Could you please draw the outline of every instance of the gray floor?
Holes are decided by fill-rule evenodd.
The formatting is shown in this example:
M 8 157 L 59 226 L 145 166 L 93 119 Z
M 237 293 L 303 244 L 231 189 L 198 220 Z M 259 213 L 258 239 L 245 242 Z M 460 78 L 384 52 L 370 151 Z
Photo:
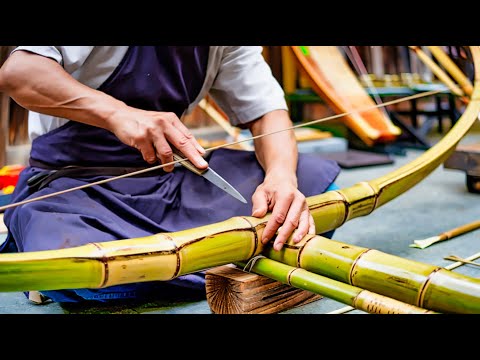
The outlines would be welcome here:
M 440 266 L 448 266 L 453 263 L 442 258 L 448 255 L 456 255 L 462 257 L 467 257 L 480 251 L 480 231 L 474 231 L 444 242 L 434 245 L 422 250 L 409 247 L 414 239 L 423 239 L 478 219 L 480 212 L 480 195 L 467 192 L 465 183 L 466 177 L 463 171 L 444 169 L 442 165 L 415 187 L 364 217 L 353 219 L 337 229 L 334 239 L 340 241 L 364 247 L 376 249 L 383 252 L 409 259 Z M 54 303 L 43 305 L 35 305 L 26 300 L 22 293 L 0 293 L 0 314 L 63 314 L 82 313 L 183 314 L 212 314 L 205 299 L 184 300 L 176 302 L 119 305 L 121 306 L 64 306 Z M 409 162 L 424 152 L 420 150 L 408 150 L 406 156 L 394 156 L 395 162 L 390 165 L 350 169 L 344 169 L 337 180 L 338 185 L 346 187 L 361 181 L 370 180 L 387 173 Z M 283 312 L 287 314 L 323 314 L 342 309 L 347 305 L 324 298 L 315 302 Z M 464 265 L 452 271 L 475 277 L 480 277 L 480 268 L 470 265 Z M 460 144 L 480 143 L 480 132 L 474 127 Z M 354 309 L 346 314 L 364 313 Z M 432 141 L 436 140 L 433 134 Z

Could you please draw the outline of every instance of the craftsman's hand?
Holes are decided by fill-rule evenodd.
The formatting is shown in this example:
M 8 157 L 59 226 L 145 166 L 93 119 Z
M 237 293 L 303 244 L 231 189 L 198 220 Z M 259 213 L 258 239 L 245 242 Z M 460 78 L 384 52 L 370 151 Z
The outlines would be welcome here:
M 295 243 L 299 242 L 306 234 L 315 234 L 315 225 L 307 204 L 305 196 L 297 189 L 297 185 L 296 178 L 288 178 L 282 174 L 276 175 L 267 175 L 263 183 L 258 186 L 252 197 L 253 207 L 252 216 L 258 217 L 262 217 L 269 211 L 273 212 L 263 232 L 261 241 L 265 244 L 273 237 L 278 229 L 278 234 L 275 239 L 273 246 L 275 250 L 280 250 L 291 234 Z
M 148 111 L 137 109 L 128 106 L 122 107 L 109 117 L 109 130 L 113 132 L 122 142 L 139 150 L 142 154 L 144 160 L 151 164 L 155 163 L 158 159 L 163 164 L 168 163 L 173 161 L 173 154 L 169 142 L 183 153 L 195 166 L 201 169 L 207 168 L 208 164 L 202 156 L 206 151 L 197 141 L 188 129 L 173 112 L 164 112 Z M 173 171 L 174 163 L 162 169 L 168 172 Z

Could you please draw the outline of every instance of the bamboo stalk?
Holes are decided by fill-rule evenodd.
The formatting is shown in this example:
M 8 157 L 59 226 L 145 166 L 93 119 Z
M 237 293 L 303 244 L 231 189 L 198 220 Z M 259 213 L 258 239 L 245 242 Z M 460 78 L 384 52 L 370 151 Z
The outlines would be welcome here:
M 249 271 L 262 275 L 293 287 L 310 291 L 349 305 L 356 309 L 375 314 L 418 314 L 435 313 L 435 312 L 420 308 L 353 286 L 307 271 L 307 270 L 287 265 L 264 257 L 256 257 L 250 260 L 252 265 L 239 263 L 243 267 L 249 267 Z
M 455 260 L 452 258 L 450 259 L 458 262 L 445 266 L 444 268 L 448 270 L 452 270 L 466 263 L 470 263 L 472 260 L 476 260 L 480 257 L 480 253 L 476 253 L 476 254 L 470 256 L 464 259 L 456 257 L 455 256 Z M 347 306 L 330 312 L 327 314 L 342 314 L 353 310 L 356 308 L 349 306 Z
M 428 48 L 433 55 L 438 61 L 457 82 L 467 96 L 471 96 L 473 92 L 473 86 L 471 82 L 468 78 L 460 69 L 455 63 L 444 51 L 441 47 L 437 46 L 428 46 Z
M 282 251 L 276 251 L 270 246 L 266 247 L 262 254 L 271 259 L 318 274 L 422 308 L 444 313 L 480 313 L 480 279 L 478 279 L 455 273 L 440 267 L 411 260 L 388 254 L 375 250 L 335 241 L 316 235 L 306 236 L 299 244 L 292 244 L 291 241 L 284 245 Z
M 21 253 L 8 253 L 0 255 L 0 291 L 5 292 L 11 291 L 48 290 L 78 288 L 99 288 L 121 284 L 148 281 L 163 281 L 170 280 L 178 276 L 237 261 L 247 259 L 258 254 L 261 250 L 259 239 L 264 226 L 257 218 L 234 217 L 226 221 L 173 233 L 162 233 L 145 237 L 99 243 L 94 243 L 72 248 Z

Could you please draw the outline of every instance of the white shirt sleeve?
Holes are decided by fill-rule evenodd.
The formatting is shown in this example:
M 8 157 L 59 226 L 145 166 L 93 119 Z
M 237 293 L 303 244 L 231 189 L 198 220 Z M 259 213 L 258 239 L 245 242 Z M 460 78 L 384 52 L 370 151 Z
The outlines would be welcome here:
M 53 59 L 63 67 L 67 73 L 80 82 L 92 88 L 96 89 L 111 75 L 122 59 L 129 46 L 18 46 L 12 52 L 21 50 L 26 51 Z M 68 122 L 69 120 L 44 114 L 36 113 L 29 110 L 29 135 L 31 140 L 57 128 Z
M 64 67 L 67 72 L 71 74 L 76 70 L 83 65 L 85 61 L 90 54 L 94 47 L 92 46 L 18 46 L 13 51 L 23 50 L 50 58 L 54 60 Z
M 283 90 L 278 82 L 273 75 L 269 66 L 263 57 L 261 46 L 238 46 L 234 47 L 227 47 L 224 51 L 218 73 L 214 81 L 210 90 L 210 94 L 227 115 L 233 125 L 241 125 L 256 119 L 271 111 L 279 109 L 288 109 L 285 99 L 285 95 Z
M 74 78 L 80 82 L 92 88 L 96 89 L 110 76 L 121 61 L 129 46 L 19 46 L 12 51 L 23 50 L 51 58 L 57 62 Z

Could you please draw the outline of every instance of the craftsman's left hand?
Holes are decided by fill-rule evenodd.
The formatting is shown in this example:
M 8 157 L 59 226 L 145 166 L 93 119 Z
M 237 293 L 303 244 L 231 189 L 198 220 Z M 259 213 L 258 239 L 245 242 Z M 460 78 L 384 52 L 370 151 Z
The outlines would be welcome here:
M 274 175 L 271 174 L 266 176 L 263 183 L 258 186 L 252 197 L 253 206 L 252 211 L 252 216 L 259 217 L 265 216 L 270 210 L 272 214 L 264 229 L 261 241 L 265 244 L 278 232 L 273 245 L 274 249 L 279 251 L 292 233 L 294 243 L 299 242 L 306 234 L 315 234 L 315 225 L 309 209 L 304 195 L 298 190 L 296 178 L 288 178 L 282 174 Z

